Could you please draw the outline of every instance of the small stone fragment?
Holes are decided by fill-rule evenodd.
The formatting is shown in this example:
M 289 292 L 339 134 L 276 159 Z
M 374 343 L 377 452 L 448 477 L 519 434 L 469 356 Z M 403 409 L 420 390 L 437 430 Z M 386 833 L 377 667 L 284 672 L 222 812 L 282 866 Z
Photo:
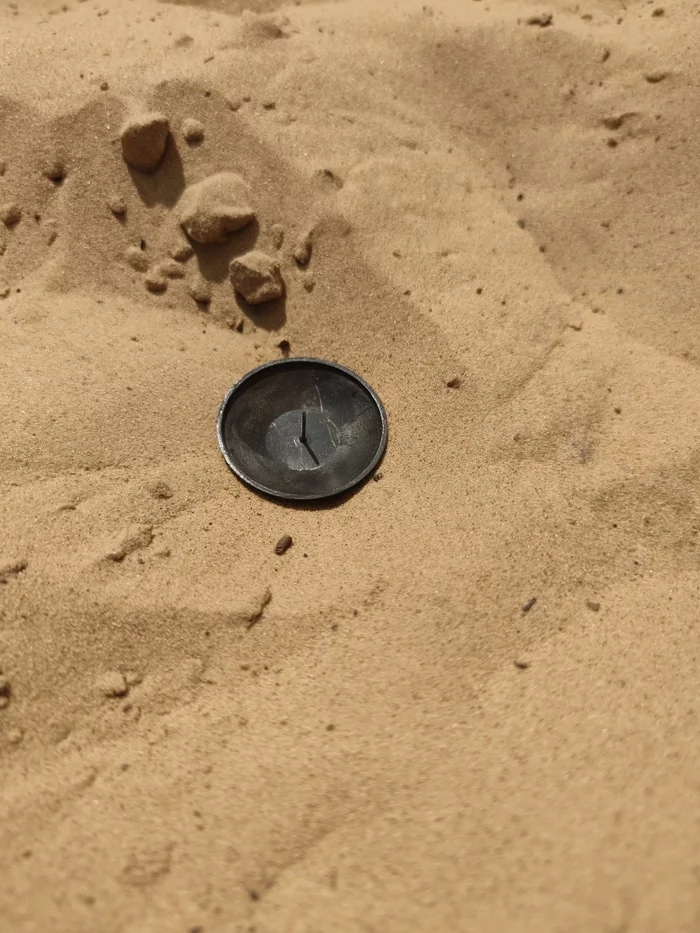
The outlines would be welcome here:
M 276 260 L 261 251 L 254 250 L 244 255 L 234 258 L 230 265 L 231 280 L 235 291 L 243 297 L 249 304 L 254 305 L 278 299 L 284 295 L 285 289 L 279 264 Z
M 654 84 L 659 83 L 669 77 L 670 73 L 669 71 L 660 70 L 656 70 L 651 72 L 645 73 L 644 77 L 647 82 Z
M 522 610 L 525 613 L 529 612 L 533 608 L 537 601 L 537 597 L 532 597 L 523 605 Z
M 293 540 L 291 536 L 286 534 L 280 538 L 276 544 L 274 549 L 275 553 L 279 556 L 283 555 L 293 544 Z
M 7 164 L 5 160 L 0 160 L 0 177 L 4 176 L 6 172 L 7 168 Z
M 204 279 L 199 277 L 188 285 L 188 292 L 194 300 L 201 304 L 206 304 L 210 303 L 212 296 L 212 292 L 210 284 Z
M 445 383 L 448 388 L 457 389 L 461 387 L 461 378 L 458 376 L 454 376 Z
M 190 145 L 199 143 L 204 139 L 205 133 L 204 125 L 198 120 L 192 118 L 188 118 L 183 121 L 182 128 L 182 135 Z
M 316 283 L 314 278 L 311 274 L 307 272 L 302 277 L 302 284 L 304 288 L 307 292 L 312 292 L 314 288 Z
M 11 227 L 17 224 L 21 220 L 22 214 L 22 208 L 15 202 L 11 202 L 0 205 L 0 221 L 7 227 Z
M 149 492 L 154 498 L 161 499 L 169 499 L 173 497 L 173 492 L 170 486 L 166 482 L 159 480 L 149 486 Z
M 312 228 L 305 233 L 295 247 L 293 251 L 293 256 L 298 265 L 305 266 L 309 263 L 312 254 L 314 230 Z
M 168 283 L 164 275 L 162 275 L 158 267 L 155 267 L 148 272 L 144 280 L 147 290 L 154 294 L 163 294 L 167 289 Z
M 129 119 L 122 127 L 120 133 L 123 158 L 128 165 L 137 170 L 146 173 L 151 173 L 156 170 L 164 155 L 169 134 L 169 124 L 167 119 L 162 113 L 145 113 Z
M 56 185 L 60 184 L 65 180 L 67 173 L 66 167 L 64 161 L 58 157 L 54 157 L 45 161 L 42 167 L 42 174 Z
M 123 676 L 126 683 L 128 687 L 137 686 L 141 684 L 143 680 L 143 676 L 140 672 L 132 670 L 128 670 L 123 672 Z
M 128 692 L 129 687 L 122 673 L 118 671 L 108 671 L 99 676 L 95 682 L 95 686 L 99 693 L 108 698 L 116 698 L 125 696 Z
M 11 289 L 10 287 L 4 280 L 0 279 L 0 299 L 5 299 L 10 295 Z
M 249 203 L 249 187 L 237 173 L 223 172 L 211 176 L 187 188 L 182 195 L 178 207 L 178 212 L 181 225 L 189 236 L 197 242 L 206 244 L 224 242 L 228 234 L 241 229 L 254 219 L 255 213 Z
M 601 606 L 600 602 L 595 601 L 591 600 L 586 600 L 586 605 L 588 609 L 594 612 L 598 612 L 600 610 Z
M 177 279 L 185 277 L 186 272 L 181 263 L 179 263 L 173 259 L 168 259 L 158 264 L 157 271 L 163 276 L 170 279 Z
M 273 224 L 270 229 L 270 234 L 274 248 L 278 250 L 282 247 L 284 240 L 284 233 L 285 235 L 284 227 L 280 224 Z
M 3 708 L 9 705 L 12 691 L 11 684 L 8 678 L 0 672 L 0 708 Z
M 112 213 L 117 216 L 123 216 L 127 211 L 127 204 L 125 199 L 119 195 L 112 195 L 107 201 L 107 206 Z
M 514 663 L 515 667 L 521 670 L 525 670 L 529 668 L 530 666 L 529 662 L 515 660 L 513 663 Z
M 553 13 L 544 13 L 542 14 L 534 15 L 527 18 L 526 23 L 527 25 L 543 27 L 551 26 L 553 22 Z
M 147 271 L 149 267 L 149 261 L 144 251 L 135 246 L 131 246 L 126 249 L 125 256 L 127 262 L 134 270 L 142 273 Z
M 19 575 L 25 571 L 28 565 L 27 561 L 23 559 L 6 561 L 0 560 L 0 584 L 8 583 L 11 579 Z
M 49 220 L 44 224 L 44 228 L 46 235 L 46 239 L 47 245 L 51 246 L 54 243 L 58 236 L 58 232 L 55 220 Z
M 170 253 L 171 257 L 178 262 L 183 263 L 190 259 L 195 251 L 189 243 L 182 243 L 173 248 Z

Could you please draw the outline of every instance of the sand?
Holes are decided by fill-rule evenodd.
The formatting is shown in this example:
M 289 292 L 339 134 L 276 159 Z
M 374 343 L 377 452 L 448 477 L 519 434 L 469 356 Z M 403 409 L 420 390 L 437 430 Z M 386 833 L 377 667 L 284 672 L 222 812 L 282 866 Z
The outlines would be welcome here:
M 700 292 L 698 284 L 700 9 L 690 2 L 550 4 L 488 0 L 296 2 L 207 0 L 200 2 L 18 0 L 0 5 L 0 926 L 14 933 L 497 933 L 680 933 L 700 928 L 699 640 Z M 320 355 L 360 371 L 387 404 L 391 440 L 378 477 L 332 508 L 293 508 L 259 498 L 229 473 L 216 445 L 216 411 L 230 384 L 258 363 L 291 355 Z M 184 191 L 223 172 L 241 177 L 251 204 L 226 195 L 209 225 L 225 242 L 189 242 L 177 211 Z M 251 307 L 232 289 L 230 263 L 261 252 L 285 295 Z M 122 130 L 151 114 L 166 144 L 138 135 L 147 173 L 123 161 Z

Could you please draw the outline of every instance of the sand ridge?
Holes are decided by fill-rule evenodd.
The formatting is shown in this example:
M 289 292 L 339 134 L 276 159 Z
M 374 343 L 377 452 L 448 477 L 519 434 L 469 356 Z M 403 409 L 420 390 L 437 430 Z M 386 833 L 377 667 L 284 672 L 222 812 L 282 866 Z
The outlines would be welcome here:
M 695 930 L 697 926 L 697 741 L 698 330 L 695 243 L 699 197 L 694 127 L 698 13 L 690 3 L 535 7 L 523 2 L 256 2 L 17 2 L 0 6 L 0 527 L 0 913 L 14 930 L 205 933 L 346 931 Z M 295 354 L 328 357 L 356 369 L 377 389 L 387 407 L 392 437 L 378 479 L 329 509 L 291 508 L 259 498 L 231 477 L 216 446 L 215 413 L 229 385 L 260 362 Z M 137 127 L 137 154 L 122 142 L 126 126 Z

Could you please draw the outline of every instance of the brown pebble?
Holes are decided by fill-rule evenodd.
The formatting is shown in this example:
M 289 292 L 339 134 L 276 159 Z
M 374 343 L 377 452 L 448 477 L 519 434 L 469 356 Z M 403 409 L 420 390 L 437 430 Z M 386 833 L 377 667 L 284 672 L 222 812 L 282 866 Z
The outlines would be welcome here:
M 192 118 L 188 118 L 183 121 L 182 128 L 182 135 L 189 144 L 195 144 L 200 142 L 204 139 L 205 133 L 205 126 L 199 121 Z
M 521 670 L 525 670 L 529 668 L 530 666 L 529 662 L 519 661 L 517 661 L 517 660 L 513 662 L 516 668 L 520 669 Z
M 454 376 L 446 382 L 446 387 L 453 389 L 457 389 L 461 387 L 461 378 L 458 376 Z
M 652 12 L 652 17 L 661 17 L 665 15 L 665 9 L 660 7 L 656 7 Z
M 7 165 L 6 161 L 2 160 L 0 160 L 0 177 L 4 176 L 7 170 Z
M 530 599 L 523 605 L 522 610 L 525 613 L 529 612 L 533 608 L 537 601 L 536 596 Z
M 189 260 L 194 253 L 193 247 L 188 243 L 183 243 L 176 246 L 170 252 L 171 257 L 178 262 L 183 263 Z
M 120 133 L 122 153 L 125 162 L 133 168 L 144 173 L 151 173 L 156 170 L 164 155 L 169 134 L 169 124 L 167 119 L 162 113 L 144 113 L 128 120 L 122 127 Z
M 98 677 L 95 682 L 95 686 L 98 692 L 104 696 L 110 698 L 116 698 L 125 696 L 128 692 L 129 688 L 127 683 L 122 673 L 118 671 L 108 671 Z
M 532 26 L 547 27 L 553 24 L 553 13 L 543 13 L 541 14 L 531 16 L 526 19 L 526 24 Z
M 204 279 L 200 277 L 188 284 L 188 292 L 194 300 L 201 304 L 206 304 L 210 303 L 212 296 L 212 292 L 211 285 Z
M 162 294 L 167 290 L 168 284 L 167 279 L 162 275 L 157 267 L 148 272 L 145 278 L 145 285 L 148 291 L 154 294 Z
M 275 546 L 274 550 L 276 555 L 282 555 L 292 546 L 293 540 L 290 535 L 286 534 L 279 539 Z
M 644 79 L 649 83 L 655 84 L 661 82 L 670 76 L 670 72 L 661 70 L 657 70 L 650 72 L 644 74 Z
M 376 472 L 373 476 L 373 481 L 375 482 L 379 482 L 383 477 L 383 473 L 381 472 Z
M 168 259 L 159 263 L 156 268 L 158 273 L 167 278 L 172 279 L 177 279 L 184 278 L 186 274 L 186 271 L 182 264 L 173 259 Z
M 154 498 L 161 499 L 169 499 L 173 497 L 173 492 L 170 486 L 165 481 L 156 481 L 149 486 L 148 489 L 150 493 Z
M 253 250 L 232 260 L 230 264 L 230 276 L 234 290 L 243 297 L 248 304 L 255 305 L 275 300 L 281 298 L 286 292 L 278 261 L 259 250 Z
M 308 265 L 312 255 L 314 231 L 312 227 L 301 238 L 293 250 L 293 257 L 298 264 L 302 266 Z
M 106 81 L 102 81 L 100 84 L 100 89 L 103 91 L 107 91 L 109 88 L 109 83 Z
M 303 275 L 302 280 L 302 284 L 304 288 L 307 292 L 312 292 L 316 285 L 315 278 L 308 272 Z
M 138 247 L 134 246 L 129 246 L 125 252 L 125 257 L 126 261 L 134 270 L 142 273 L 147 271 L 150 264 L 145 252 Z
M 591 600 L 586 600 L 586 604 L 587 608 L 594 612 L 598 612 L 600 610 L 601 606 L 600 602 L 595 601 Z
M 7 227 L 11 227 L 19 223 L 22 217 L 22 208 L 15 202 L 10 202 L 0 205 L 0 221 Z
M 223 172 L 211 176 L 186 188 L 180 199 L 177 210 L 180 223 L 187 234 L 198 243 L 207 244 L 225 242 L 229 234 L 243 228 L 255 218 L 255 213 L 250 204 L 250 196 L 249 187 L 240 175 L 230 172 Z
M 286 339 L 282 339 L 277 345 L 278 348 L 285 357 L 289 354 L 291 347 L 290 341 Z
M 117 216 L 123 216 L 127 211 L 127 204 L 125 199 L 119 195 L 112 195 L 107 201 L 107 206 L 112 213 Z
M 270 229 L 270 233 L 273 245 L 275 249 L 279 250 L 283 246 L 285 232 L 283 226 L 277 223 L 272 225 Z
M 4 699 L 6 701 L 4 705 L 8 704 L 11 697 L 12 690 L 10 680 L 0 672 L 0 700 Z
M 0 279 L 0 299 L 6 299 L 10 294 L 11 288 L 5 281 Z

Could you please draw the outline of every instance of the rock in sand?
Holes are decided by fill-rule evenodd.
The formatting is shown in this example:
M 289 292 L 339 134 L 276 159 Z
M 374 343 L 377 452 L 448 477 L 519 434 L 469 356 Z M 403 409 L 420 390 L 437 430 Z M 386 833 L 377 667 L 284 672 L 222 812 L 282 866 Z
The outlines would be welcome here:
M 205 244 L 223 242 L 228 234 L 241 229 L 254 219 L 255 213 L 250 204 L 248 185 L 237 173 L 224 172 L 209 177 L 187 188 L 182 195 L 178 207 L 178 214 L 181 225 L 188 235 L 197 242 Z
M 131 118 L 122 127 L 120 134 L 123 158 L 128 165 L 137 170 L 144 173 L 152 173 L 156 170 L 164 155 L 169 133 L 169 124 L 167 118 L 161 113 L 145 113 Z
M 254 250 L 244 255 L 233 259 L 230 265 L 230 276 L 235 291 L 239 294 L 251 305 L 259 304 L 281 298 L 285 292 L 285 288 L 280 269 L 279 263 L 275 259 L 260 251 Z

